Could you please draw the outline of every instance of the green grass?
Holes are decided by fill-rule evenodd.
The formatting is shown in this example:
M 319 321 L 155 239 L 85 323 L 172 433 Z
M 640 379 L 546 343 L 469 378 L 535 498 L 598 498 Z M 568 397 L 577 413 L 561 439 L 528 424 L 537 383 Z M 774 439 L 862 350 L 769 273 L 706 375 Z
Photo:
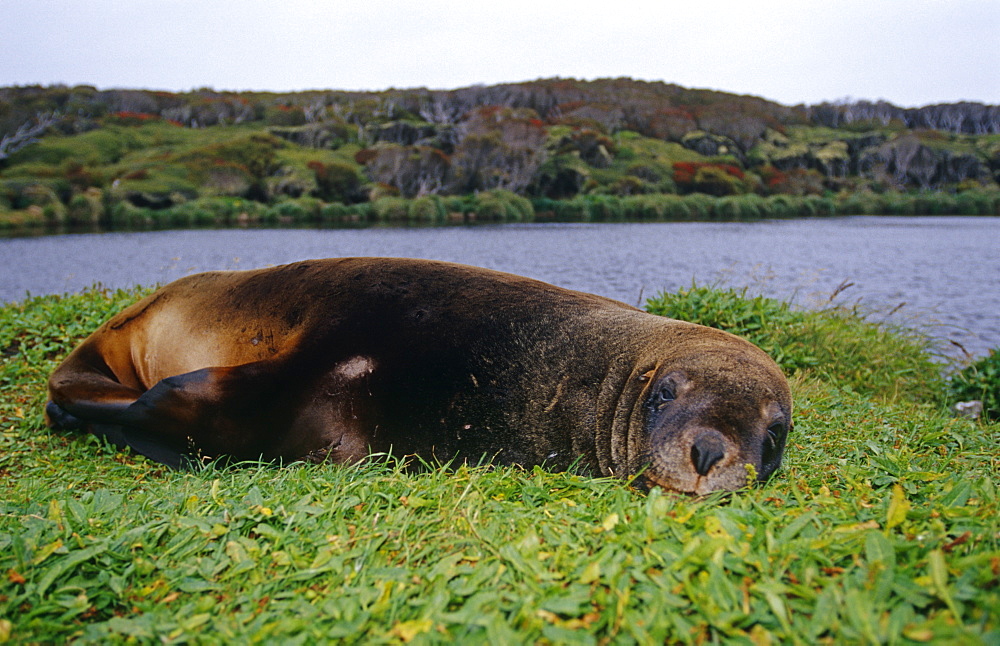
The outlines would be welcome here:
M 91 437 L 46 431 L 41 422 L 45 377 L 76 341 L 141 293 L 93 290 L 61 298 L 38 298 L 0 308 L 0 638 L 15 643 L 263 643 L 690 643 L 996 643 L 1000 638 L 1000 504 L 996 487 L 1000 425 L 949 417 L 921 388 L 865 390 L 840 384 L 841 375 L 872 356 L 841 348 L 854 328 L 873 353 L 912 342 L 870 337 L 866 322 L 846 312 L 816 314 L 836 320 L 797 346 L 794 334 L 772 343 L 785 345 L 797 407 L 784 467 L 765 486 L 701 499 L 634 491 L 619 481 L 512 468 L 436 467 L 412 474 L 391 461 L 357 466 L 256 466 L 177 473 L 113 449 Z M 770 344 L 754 317 L 776 317 L 791 323 L 797 314 L 765 299 L 697 288 L 661 300 Z M 893 367 L 879 364 L 870 368 L 870 379 L 891 384 Z

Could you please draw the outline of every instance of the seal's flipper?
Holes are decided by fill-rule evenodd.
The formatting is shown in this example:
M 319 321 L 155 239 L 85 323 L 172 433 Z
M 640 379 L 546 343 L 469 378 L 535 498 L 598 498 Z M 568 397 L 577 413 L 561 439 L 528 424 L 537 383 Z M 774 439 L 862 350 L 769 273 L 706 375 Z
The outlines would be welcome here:
M 53 374 L 50 385 L 53 400 L 45 407 L 49 426 L 59 429 L 87 431 L 106 438 L 118 447 L 130 447 L 138 453 L 173 467 L 182 467 L 189 451 L 199 451 L 210 456 L 225 454 L 247 455 L 251 460 L 261 455 L 241 448 L 254 445 L 260 438 L 246 432 L 246 421 L 264 415 L 265 402 L 273 402 L 274 383 L 283 371 L 271 361 L 246 364 L 241 366 L 205 368 L 163 379 L 145 392 L 126 387 L 97 369 L 79 362 L 69 365 Z
M 85 430 L 86 422 L 71 414 L 54 402 L 50 401 L 46 404 L 45 415 L 47 423 L 50 427 L 62 430 Z
M 119 449 L 129 448 L 135 452 L 154 461 L 175 469 L 189 469 L 193 462 L 187 454 L 152 434 L 145 433 L 136 429 L 119 425 L 97 423 L 89 425 L 88 429 L 90 433 L 105 439 Z
M 58 430 L 75 431 L 83 431 L 104 438 L 119 449 L 131 448 L 135 452 L 155 461 L 177 469 L 185 468 L 190 465 L 190 461 L 185 454 L 176 447 L 164 442 L 161 438 L 137 429 L 115 424 L 85 421 L 69 413 L 59 405 L 51 401 L 47 404 L 45 412 L 50 426 Z
M 228 455 L 243 459 L 260 459 L 261 433 L 249 429 L 268 429 L 261 421 L 269 418 L 277 387 L 275 382 L 282 372 L 271 365 L 262 370 L 262 361 L 239 366 L 206 368 L 166 378 L 157 383 L 121 412 L 117 421 L 128 429 L 136 429 L 140 435 L 166 447 L 176 447 L 180 450 L 197 452 L 209 457 Z

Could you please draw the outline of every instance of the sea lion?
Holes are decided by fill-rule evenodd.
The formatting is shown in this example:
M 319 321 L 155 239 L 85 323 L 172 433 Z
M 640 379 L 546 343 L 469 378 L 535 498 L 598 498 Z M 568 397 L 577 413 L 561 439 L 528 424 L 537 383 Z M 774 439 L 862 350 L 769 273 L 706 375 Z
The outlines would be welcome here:
M 478 460 L 485 456 L 503 464 L 540 465 L 559 471 L 578 465 L 592 473 L 629 478 L 642 485 L 698 494 L 746 486 L 749 473 L 764 481 L 778 468 L 791 424 L 791 396 L 779 367 L 761 350 L 741 338 L 716 329 L 653 315 L 613 300 L 483 268 L 426 260 L 377 258 L 346 258 L 306 261 L 260 270 L 202 273 L 177 280 L 117 314 L 82 342 L 50 376 L 47 415 L 52 427 L 89 430 L 163 463 L 180 467 L 188 455 L 229 456 L 234 459 L 359 461 L 373 452 Z

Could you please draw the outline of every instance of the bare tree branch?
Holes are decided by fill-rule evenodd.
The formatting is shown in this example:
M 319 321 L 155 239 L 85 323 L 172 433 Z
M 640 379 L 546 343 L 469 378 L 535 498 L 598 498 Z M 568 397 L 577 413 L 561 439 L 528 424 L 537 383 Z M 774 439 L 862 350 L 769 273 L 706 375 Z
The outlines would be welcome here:
M 58 120 L 60 116 L 56 111 L 48 113 L 38 113 L 33 120 L 22 124 L 15 132 L 4 135 L 0 142 L 0 160 L 6 159 L 12 154 L 37 141 L 37 137 Z

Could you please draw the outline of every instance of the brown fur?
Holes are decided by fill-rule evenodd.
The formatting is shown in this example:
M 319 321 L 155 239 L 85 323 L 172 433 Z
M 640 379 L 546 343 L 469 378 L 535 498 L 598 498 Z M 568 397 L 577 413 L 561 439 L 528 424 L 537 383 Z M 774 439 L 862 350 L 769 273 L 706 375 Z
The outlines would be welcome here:
M 643 473 L 646 483 L 686 493 L 738 488 L 746 484 L 748 463 L 764 479 L 777 468 L 792 418 L 788 385 L 775 363 L 754 345 L 722 331 L 652 315 L 615 301 L 500 272 L 441 262 L 400 259 L 351 258 L 307 261 L 264 270 L 204 273 L 175 281 L 113 317 L 71 353 L 50 378 L 49 423 L 63 428 L 86 428 L 168 464 L 181 464 L 186 453 L 249 459 L 324 459 L 349 463 L 374 452 L 479 460 L 484 455 L 502 462 L 566 469 L 576 462 L 595 473 L 628 477 Z

